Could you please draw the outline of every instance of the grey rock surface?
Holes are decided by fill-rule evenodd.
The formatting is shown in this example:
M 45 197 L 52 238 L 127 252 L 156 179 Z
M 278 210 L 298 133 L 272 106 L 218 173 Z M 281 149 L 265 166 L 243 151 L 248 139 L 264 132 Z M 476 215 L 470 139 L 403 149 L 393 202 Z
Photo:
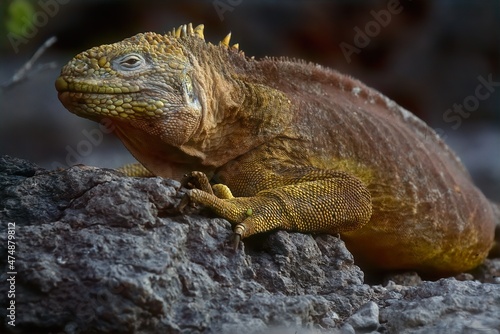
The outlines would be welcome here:
M 278 231 L 246 239 L 235 253 L 230 246 L 231 224 L 203 210 L 191 209 L 185 214 L 176 210 L 182 194 L 179 182 L 158 178 L 129 178 L 111 170 L 76 165 L 66 170 L 48 171 L 26 161 L 6 156 L 0 156 L 0 293 L 3 299 L 1 332 L 28 333 L 346 333 L 498 333 L 500 326 L 500 286 L 498 279 L 498 259 L 490 259 L 475 277 L 492 283 L 443 279 L 436 282 L 420 281 L 413 272 L 407 275 L 414 286 L 399 285 L 388 279 L 386 286 L 364 284 L 364 275 L 340 239 L 336 236 L 293 233 Z M 13 223 L 15 234 L 14 269 L 9 268 L 7 239 Z M 15 270 L 15 298 L 7 297 L 12 285 L 7 284 L 8 272 Z M 15 299 L 15 327 L 10 325 L 6 306 Z
M 405 288 L 386 299 L 380 309 L 380 322 L 387 323 L 391 333 L 486 333 L 491 334 L 500 333 L 500 284 L 486 284 L 475 281 L 460 281 L 451 278 L 440 280 L 436 282 L 423 282 L 420 286 Z

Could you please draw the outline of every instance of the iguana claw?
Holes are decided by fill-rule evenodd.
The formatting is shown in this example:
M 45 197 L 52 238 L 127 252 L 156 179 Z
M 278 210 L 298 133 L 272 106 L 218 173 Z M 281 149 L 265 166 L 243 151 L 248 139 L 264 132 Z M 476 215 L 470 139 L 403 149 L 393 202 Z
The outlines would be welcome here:
M 245 229 L 245 226 L 242 224 L 237 224 L 234 229 L 233 237 L 232 238 L 232 242 L 233 250 L 235 251 L 237 250 L 242 237 L 242 235 Z

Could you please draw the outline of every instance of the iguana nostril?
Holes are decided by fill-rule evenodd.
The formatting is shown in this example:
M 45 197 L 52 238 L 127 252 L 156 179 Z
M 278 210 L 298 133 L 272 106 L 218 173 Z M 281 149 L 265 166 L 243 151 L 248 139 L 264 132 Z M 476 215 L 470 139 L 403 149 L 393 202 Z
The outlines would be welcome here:
M 74 71 L 80 74 L 81 74 L 85 73 L 88 69 L 88 64 L 80 60 L 76 60 L 75 63 L 72 68 L 73 68 Z

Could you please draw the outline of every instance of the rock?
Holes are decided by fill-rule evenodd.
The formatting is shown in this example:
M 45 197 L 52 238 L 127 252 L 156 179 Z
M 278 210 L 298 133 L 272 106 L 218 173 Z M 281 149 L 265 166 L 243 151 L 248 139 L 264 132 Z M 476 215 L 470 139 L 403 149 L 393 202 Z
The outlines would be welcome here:
M 442 279 L 436 282 L 425 282 L 417 287 L 411 287 L 403 290 L 401 295 L 394 298 L 388 298 L 380 311 L 380 321 L 386 323 L 390 333 L 489 333 L 500 333 L 500 284 L 486 284 L 475 281 L 459 281 L 451 279 Z
M 4 156 L 0 160 L 1 244 L 6 246 L 7 224 L 15 224 L 16 247 L 15 258 L 16 283 L 15 288 L 15 329 L 26 332 L 105 333 L 197 333 L 252 333 L 273 327 L 294 330 L 301 328 L 333 328 L 370 299 L 371 288 L 363 283 L 363 274 L 339 238 L 326 235 L 315 236 L 281 231 L 253 238 L 235 252 L 230 248 L 231 226 L 226 220 L 196 214 L 182 215 L 177 211 L 179 183 L 161 178 L 136 178 L 124 177 L 111 170 L 77 166 L 62 171 L 45 171 L 24 161 Z M 2 262 L 1 281 L 6 281 L 6 263 Z M 7 285 L 1 284 L 1 296 L 7 296 Z M 5 323 L 6 329 L 14 329 Z
M 15 302 L 15 327 L 11 326 L 6 307 L 2 307 L 2 332 L 29 333 L 309 333 L 429 332 L 447 326 L 456 333 L 495 331 L 500 325 L 500 284 L 460 281 L 450 278 L 434 282 L 420 281 L 415 273 L 409 273 L 400 283 L 412 282 L 413 286 L 400 285 L 391 280 L 386 286 L 363 284 L 364 275 L 339 237 L 276 231 L 246 239 L 236 252 L 230 248 L 231 224 L 203 210 L 193 209 L 183 215 L 176 209 L 183 192 L 178 182 L 160 178 L 129 178 L 111 170 L 76 165 L 66 170 L 48 171 L 26 161 L 2 155 L 0 159 L 0 242 L 2 249 L 0 279 L 3 283 L 13 276 L 16 284 L 0 284 L 0 296 L 7 296 L 7 303 Z M 492 282 L 499 259 L 490 259 L 481 272 Z M 15 237 L 14 262 L 7 262 L 7 241 L 9 234 Z M 16 296 L 8 297 L 13 288 Z
M 384 279 L 384 285 L 387 285 L 391 281 L 397 284 L 407 286 L 417 286 L 422 283 L 422 280 L 419 275 L 415 272 L 406 272 L 402 273 L 398 273 L 387 275 Z
M 379 320 L 379 307 L 375 302 L 371 301 L 364 305 L 346 321 L 346 325 L 350 325 L 355 333 L 369 333 L 374 332 L 380 327 Z

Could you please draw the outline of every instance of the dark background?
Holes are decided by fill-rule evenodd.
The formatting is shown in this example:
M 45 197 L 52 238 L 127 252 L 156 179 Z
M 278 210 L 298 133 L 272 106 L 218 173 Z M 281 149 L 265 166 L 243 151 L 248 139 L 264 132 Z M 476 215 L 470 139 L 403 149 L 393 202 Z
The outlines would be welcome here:
M 86 134 L 98 129 L 98 124 L 80 118 L 66 111 L 58 101 L 54 83 L 61 67 L 78 52 L 103 43 L 111 43 L 144 31 L 166 32 L 184 23 L 205 24 L 205 38 L 215 44 L 231 30 L 233 39 L 248 56 L 284 56 L 303 59 L 331 67 L 357 78 L 380 91 L 417 115 L 439 131 L 468 167 L 476 182 L 490 198 L 500 201 L 500 85 L 486 98 L 466 117 L 460 117 L 461 124 L 445 120 L 446 111 L 473 95 L 481 77 L 500 83 L 500 2 L 496 0 L 472 1 L 400 1 L 401 13 L 391 16 L 390 22 L 371 37 L 368 43 L 348 60 L 342 52 L 340 45 L 346 43 L 355 46 L 355 27 L 364 31 L 367 24 L 375 20 L 373 13 L 386 10 L 392 1 L 209 0 L 203 1 L 32 0 L 1 1 L 0 6 L 0 82 L 8 82 L 14 74 L 50 36 L 57 36 L 58 42 L 45 52 L 36 64 L 54 63 L 55 67 L 37 70 L 37 64 L 26 79 L 0 91 L 0 153 L 29 159 L 47 168 L 66 166 L 75 162 L 105 167 L 116 167 L 134 159 L 111 134 L 103 134 L 103 141 L 89 147 L 82 147 Z M 35 28 L 23 42 L 12 42 L 13 26 L 21 30 L 36 16 Z M 23 22 L 18 8 L 30 8 Z

